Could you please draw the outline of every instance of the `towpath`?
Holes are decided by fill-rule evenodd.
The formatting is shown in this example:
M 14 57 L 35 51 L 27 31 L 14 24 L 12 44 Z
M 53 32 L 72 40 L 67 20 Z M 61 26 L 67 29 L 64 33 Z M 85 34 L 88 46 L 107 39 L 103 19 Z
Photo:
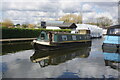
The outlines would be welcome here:
M 18 41 L 16 42 L 23 41 L 31 41 L 37 38 L 15 38 L 13 39 L 0 39 L 0 42 L 11 42 Z

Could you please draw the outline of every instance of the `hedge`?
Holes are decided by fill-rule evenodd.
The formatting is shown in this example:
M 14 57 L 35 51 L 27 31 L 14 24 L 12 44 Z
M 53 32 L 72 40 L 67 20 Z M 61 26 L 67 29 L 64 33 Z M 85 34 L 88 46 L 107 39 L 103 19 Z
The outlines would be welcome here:
M 7 28 L 3 27 L 5 28 L 0 28 L 2 31 L 2 39 L 16 38 L 33 38 L 38 37 L 41 31 L 61 31 L 59 32 L 64 31 L 70 32 L 72 30 L 66 29 L 57 30 L 45 29 L 40 28 L 42 29 L 33 29 L 19 28 Z

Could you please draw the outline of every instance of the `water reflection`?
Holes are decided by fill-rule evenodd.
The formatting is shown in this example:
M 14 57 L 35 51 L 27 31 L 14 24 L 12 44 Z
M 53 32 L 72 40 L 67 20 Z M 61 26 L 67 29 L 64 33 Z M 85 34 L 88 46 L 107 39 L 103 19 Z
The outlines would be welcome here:
M 120 71 L 120 54 L 119 51 L 120 53 L 120 48 L 118 49 L 111 48 L 113 49 L 111 49 L 103 48 L 104 59 L 106 67 L 107 66 L 109 66 L 114 69 Z
M 8 53 L 14 53 L 19 51 L 32 49 L 32 47 L 30 43 L 31 42 L 17 42 L 19 43 L 14 43 L 2 44 L 2 55 L 4 55 Z
M 37 63 L 39 63 L 40 66 L 43 67 L 50 65 L 57 65 L 66 61 L 71 60 L 74 58 L 78 57 L 79 58 L 87 58 L 89 55 L 90 50 L 91 50 L 89 46 L 85 45 L 87 46 L 82 47 L 84 46 L 75 48 L 70 48 L 66 50 L 63 50 L 49 51 L 44 52 L 46 51 L 39 51 L 41 50 L 37 51 L 39 50 L 35 51 L 35 52 L 30 58 L 32 62 Z
M 66 50 L 52 51 L 44 51 L 46 52 L 41 51 L 27 50 L 17 52 L 13 54 L 12 53 L 10 54 L 1 56 L 2 58 L 2 65 L 1 67 L 2 73 L 1 73 L 3 78 L 79 78 L 77 77 L 82 78 L 117 78 L 119 77 L 118 73 L 119 74 L 118 70 L 113 69 L 108 66 L 105 66 L 105 63 L 104 56 L 102 53 L 102 49 L 101 47 L 102 43 L 102 39 L 93 39 L 91 48 L 88 47 L 90 46 L 83 46 L 75 48 L 71 48 Z M 47 58 L 47 60 L 44 66 L 44 61 L 41 63 L 43 67 L 41 68 L 39 64 L 40 59 L 43 60 Z M 23 47 L 25 47 L 24 45 Z

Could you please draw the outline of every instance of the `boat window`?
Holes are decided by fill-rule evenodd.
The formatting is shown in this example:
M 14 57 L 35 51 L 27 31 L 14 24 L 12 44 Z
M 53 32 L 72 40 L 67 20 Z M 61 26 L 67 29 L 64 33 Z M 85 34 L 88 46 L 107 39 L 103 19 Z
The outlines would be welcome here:
M 78 38 L 82 39 L 81 36 Z
M 67 36 L 65 35 L 63 35 L 62 38 L 62 40 L 67 40 Z
M 72 39 L 75 40 L 76 40 L 76 36 L 74 35 L 72 35 Z
M 109 29 L 108 34 L 111 34 L 120 35 L 120 29 L 118 28 L 111 28 L 113 29 Z
M 45 35 L 43 34 L 41 34 L 41 37 L 45 37 Z
M 44 33 L 40 33 L 42 34 L 40 35 L 41 39 L 45 39 L 45 34 Z
M 79 30 L 79 32 L 78 30 L 79 34 L 87 34 L 87 31 L 85 30 Z
M 87 34 L 90 34 L 90 30 L 87 30 Z

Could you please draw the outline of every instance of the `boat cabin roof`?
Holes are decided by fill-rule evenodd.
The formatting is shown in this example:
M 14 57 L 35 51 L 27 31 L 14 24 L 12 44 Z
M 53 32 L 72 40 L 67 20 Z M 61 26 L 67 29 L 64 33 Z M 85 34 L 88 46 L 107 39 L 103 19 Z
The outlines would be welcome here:
M 61 32 L 57 31 L 59 32 L 55 31 L 50 31 L 47 33 L 59 34 L 57 33 L 62 34 L 72 34 L 72 33 L 63 31 Z M 91 31 L 86 29 L 82 29 L 77 31 L 80 31 L 78 32 L 82 31 L 83 32 L 84 30 L 85 34 L 87 30 L 88 33 L 86 34 L 91 34 L 89 32 Z M 75 33 L 73 33 L 73 34 L 74 34 Z M 78 33 L 77 32 L 77 34 L 78 34 Z
M 107 29 L 114 28 L 120 28 L 120 25 L 114 25 L 112 26 L 111 26 Z
M 107 31 L 107 34 L 105 35 L 115 35 L 120 36 L 120 25 L 113 25 L 115 26 L 110 26 Z

